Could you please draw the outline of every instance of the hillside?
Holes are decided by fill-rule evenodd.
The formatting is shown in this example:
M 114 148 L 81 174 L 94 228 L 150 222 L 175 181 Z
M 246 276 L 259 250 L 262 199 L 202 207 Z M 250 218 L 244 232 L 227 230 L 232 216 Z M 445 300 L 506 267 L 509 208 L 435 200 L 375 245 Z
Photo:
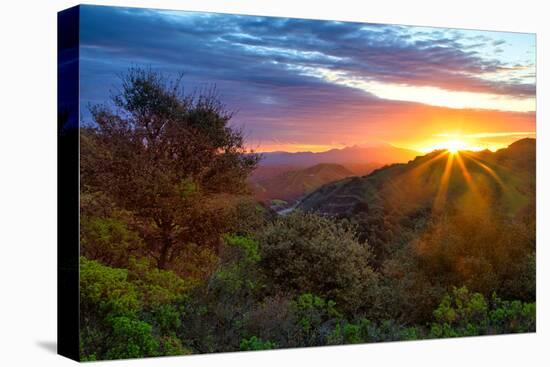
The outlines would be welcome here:
M 308 193 L 328 183 L 334 182 L 356 174 L 341 165 L 324 163 L 303 169 L 297 169 L 286 171 L 270 177 L 269 176 L 253 183 L 253 189 L 257 198 L 263 201 L 270 202 L 275 199 L 282 207 L 287 205 L 278 201 L 284 201 L 288 204 L 291 204 L 298 199 Z
M 290 206 L 303 196 L 326 184 L 341 180 L 348 177 L 366 175 L 388 163 L 405 162 L 415 157 L 417 153 L 410 150 L 394 147 L 388 144 L 371 146 L 353 146 L 316 153 L 312 152 L 274 152 L 262 153 L 262 158 L 259 166 L 252 174 L 249 179 L 250 185 L 257 199 L 272 204 L 277 208 L 284 208 Z
M 316 211 L 326 214 L 346 216 L 361 212 L 369 212 L 380 210 L 393 215 L 404 216 L 415 215 L 420 212 L 436 212 L 440 210 L 459 210 L 465 207 L 487 208 L 505 215 L 514 216 L 534 203 L 535 187 L 535 153 L 536 145 L 534 139 L 522 139 L 499 151 L 463 152 L 453 155 L 443 151 L 437 151 L 418 157 L 406 164 L 394 164 L 377 170 L 365 177 L 353 177 L 331 184 L 326 185 L 311 193 L 300 203 L 299 208 L 308 211 Z

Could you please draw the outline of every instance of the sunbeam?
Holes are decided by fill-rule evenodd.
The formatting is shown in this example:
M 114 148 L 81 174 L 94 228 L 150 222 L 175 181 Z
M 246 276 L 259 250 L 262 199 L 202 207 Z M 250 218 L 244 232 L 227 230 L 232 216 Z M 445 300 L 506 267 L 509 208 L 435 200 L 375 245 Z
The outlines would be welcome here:
M 504 183 L 502 180 L 494 170 L 490 167 L 480 161 L 469 153 L 465 153 L 465 157 L 470 160 L 472 161 L 483 169 L 503 188 L 505 187 Z
M 458 153 L 454 154 L 459 167 L 462 174 L 469 188 L 474 194 L 479 195 L 480 195 L 479 191 L 476 185 L 473 180 L 471 175 L 466 166 L 460 152 L 456 152 Z
M 412 172 L 417 176 L 421 174 L 426 170 L 433 164 L 440 159 L 443 158 L 448 155 L 448 151 L 442 151 L 441 153 L 424 162 L 423 162 L 415 168 L 414 168 Z
M 442 174 L 440 183 L 436 197 L 434 201 L 434 211 L 438 212 L 442 210 L 446 202 L 449 183 L 450 175 L 451 175 L 454 158 L 455 154 L 450 154 L 446 151 L 447 157 L 447 161 L 444 170 L 443 174 Z

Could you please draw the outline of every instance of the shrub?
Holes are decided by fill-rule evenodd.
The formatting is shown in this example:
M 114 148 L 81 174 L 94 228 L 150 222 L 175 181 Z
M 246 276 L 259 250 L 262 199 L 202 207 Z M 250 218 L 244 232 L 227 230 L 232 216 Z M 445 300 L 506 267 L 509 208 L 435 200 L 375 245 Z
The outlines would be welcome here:
M 93 260 L 97 260 L 106 265 L 117 267 L 127 267 L 128 263 L 129 254 L 138 255 L 144 249 L 144 244 L 136 232 L 130 230 L 122 220 L 113 218 L 92 217 L 92 218 L 84 216 L 81 220 L 81 230 L 80 234 L 82 255 Z
M 504 301 L 494 295 L 489 303 L 481 293 L 472 293 L 465 287 L 453 289 L 452 293 L 445 296 L 439 306 L 434 312 L 435 321 L 431 326 L 430 336 L 438 338 L 510 333 L 531 332 L 535 330 L 536 310 L 534 303 L 524 303 L 520 301 Z
M 130 259 L 129 263 L 130 269 L 117 269 L 103 265 L 98 262 L 81 257 L 80 261 L 81 313 L 81 355 L 84 360 L 130 358 L 172 354 L 190 353 L 175 336 L 175 332 L 181 325 L 180 314 L 183 310 L 176 305 L 185 297 L 189 287 L 186 282 L 171 272 L 158 269 L 145 260 Z
M 95 261 L 80 257 L 80 299 L 81 311 L 84 316 L 99 313 L 102 317 L 113 316 L 134 316 L 142 307 L 137 287 L 128 280 L 128 271 L 125 269 L 118 269 L 107 267 Z
M 160 338 L 160 351 L 159 355 L 166 356 L 188 355 L 191 354 L 191 350 L 183 346 L 181 340 L 174 336 L 165 336 Z
M 243 338 L 240 343 L 240 351 L 256 351 L 260 350 L 273 349 L 277 348 L 277 344 L 270 341 L 265 341 L 255 336 L 248 338 Z
M 299 346 L 310 346 L 323 345 L 330 332 L 333 325 L 337 323 L 342 316 L 335 308 L 336 304 L 334 301 L 324 299 L 310 293 L 299 295 L 291 304 L 291 309 L 297 328 L 294 342 Z
M 310 292 L 324 298 L 334 300 L 342 311 L 351 312 L 371 306 L 377 287 L 377 276 L 369 265 L 370 251 L 366 243 L 361 243 L 357 240 L 354 229 L 345 221 L 338 221 L 313 214 L 296 211 L 269 224 L 259 236 L 261 257 L 260 264 L 267 282 L 267 289 L 274 293 L 291 293 L 297 295 Z
M 164 304 L 174 302 L 180 298 L 194 286 L 195 282 L 184 280 L 171 271 L 158 269 L 153 262 L 145 258 L 137 259 L 131 258 L 129 262 L 128 276 L 128 280 L 133 283 L 139 292 L 140 298 L 146 308 L 152 308 Z
M 149 357 L 158 355 L 159 344 L 152 334 L 152 326 L 142 321 L 126 317 L 115 317 L 110 320 L 112 327 L 112 333 L 107 344 L 111 347 L 107 351 L 105 358 L 110 359 L 134 358 L 145 357 Z

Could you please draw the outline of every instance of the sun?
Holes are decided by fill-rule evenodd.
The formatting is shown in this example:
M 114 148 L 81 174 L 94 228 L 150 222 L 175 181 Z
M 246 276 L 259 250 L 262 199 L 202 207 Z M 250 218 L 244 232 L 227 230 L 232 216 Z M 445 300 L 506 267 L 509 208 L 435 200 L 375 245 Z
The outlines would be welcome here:
M 463 141 L 459 140 L 451 140 L 441 144 L 442 148 L 447 150 L 450 154 L 455 154 L 461 150 L 465 150 L 467 148 L 467 144 Z
M 444 150 L 452 154 L 456 154 L 460 151 L 469 150 L 476 150 L 465 141 L 460 139 L 453 139 L 439 142 L 429 147 L 421 149 L 421 151 L 426 152 L 430 152 L 436 150 Z

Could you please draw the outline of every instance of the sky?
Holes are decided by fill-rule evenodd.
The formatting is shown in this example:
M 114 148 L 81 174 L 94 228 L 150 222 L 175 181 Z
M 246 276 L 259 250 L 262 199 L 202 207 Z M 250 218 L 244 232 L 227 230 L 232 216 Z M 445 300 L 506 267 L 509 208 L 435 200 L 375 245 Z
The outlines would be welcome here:
M 89 105 L 107 102 L 120 83 L 119 75 L 134 66 L 150 67 L 169 76 L 183 75 L 184 91 L 190 93 L 208 90 L 214 86 L 226 107 L 235 112 L 231 124 L 244 130 L 248 147 L 257 151 L 322 151 L 346 146 L 388 144 L 424 152 L 444 147 L 451 142 L 466 149 L 499 149 L 523 137 L 535 137 L 535 76 L 536 42 L 534 34 L 391 25 L 145 9 L 92 6 L 81 6 L 80 25 L 80 80 L 81 120 L 90 121 Z

